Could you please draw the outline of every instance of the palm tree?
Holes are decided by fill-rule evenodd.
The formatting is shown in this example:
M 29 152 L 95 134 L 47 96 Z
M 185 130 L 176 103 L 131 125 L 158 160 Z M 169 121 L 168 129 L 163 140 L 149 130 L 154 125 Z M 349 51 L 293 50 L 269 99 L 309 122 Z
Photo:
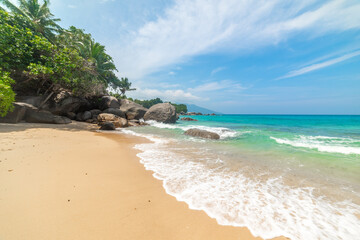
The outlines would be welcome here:
M 137 89 L 135 88 L 131 88 L 132 83 L 128 81 L 128 78 L 121 78 L 121 80 L 119 84 L 119 88 L 121 92 L 122 96 L 125 96 L 126 91 L 133 91 Z
M 106 87 L 110 86 L 115 89 L 119 87 L 120 81 L 113 72 L 117 70 L 112 58 L 107 54 L 104 46 L 97 42 L 92 38 L 90 34 L 86 34 L 83 30 L 72 26 L 68 29 L 57 36 L 57 43 L 59 46 L 68 47 L 76 50 L 84 59 L 88 60 L 96 72 L 98 79 L 102 81 L 106 86 Z
M 62 31 L 62 29 L 56 22 L 60 22 L 60 19 L 54 17 L 50 10 L 48 6 L 51 2 L 48 0 L 43 0 L 43 4 L 41 6 L 38 0 L 18 0 L 19 8 L 8 0 L 0 0 L 4 5 L 14 13 L 23 16 L 28 22 L 30 26 L 35 32 L 39 33 L 52 42 L 55 38 L 55 33 L 58 33 Z
M 80 45 L 80 55 L 89 60 L 93 63 L 100 79 L 101 80 L 108 85 L 113 82 L 116 77 L 113 71 L 117 71 L 115 64 L 113 63 L 113 59 L 107 53 L 106 55 L 105 47 L 99 43 L 95 42 L 94 39 L 90 39 L 90 41 L 84 43 L 84 45 Z

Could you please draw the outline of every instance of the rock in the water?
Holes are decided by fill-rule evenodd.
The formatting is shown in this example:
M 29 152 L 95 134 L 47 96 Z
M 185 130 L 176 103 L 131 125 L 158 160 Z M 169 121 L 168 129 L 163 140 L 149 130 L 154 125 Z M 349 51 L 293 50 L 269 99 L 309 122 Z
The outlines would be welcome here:
M 118 108 L 120 107 L 120 103 L 118 99 L 112 96 L 104 96 L 101 98 L 100 109 L 103 110 L 110 108 Z
M 182 121 L 199 121 L 197 120 L 192 118 L 186 117 L 181 118 Z
M 186 135 L 197 137 L 212 139 L 220 139 L 220 136 L 216 133 L 211 132 L 194 128 L 186 131 L 185 134 Z
M 116 129 L 115 126 L 112 122 L 106 122 L 102 124 L 100 128 L 100 130 L 114 130 Z
M 47 111 L 30 111 L 26 113 L 26 119 L 25 117 L 26 122 L 35 123 L 40 123 L 59 124 L 66 124 L 71 123 L 71 120 L 68 118 L 60 116 L 54 115 L 51 113 Z
M 126 99 L 122 99 L 120 103 L 121 103 L 120 110 L 124 112 L 125 112 L 126 116 L 127 119 L 130 120 L 135 119 L 139 119 L 143 118 L 145 114 L 148 109 L 145 108 L 139 104 L 136 103 Z
M 169 103 L 160 103 L 153 106 L 148 110 L 144 116 L 144 120 L 154 120 L 158 122 L 167 123 L 175 123 L 177 119 L 175 108 L 174 106 Z
M 105 113 L 101 113 L 103 114 L 99 114 L 97 119 L 99 123 L 99 125 L 101 125 L 106 122 L 110 122 L 114 124 L 115 127 L 119 128 L 123 128 L 128 126 L 128 121 L 124 118 L 119 117 L 113 114 Z
M 129 120 L 128 125 L 130 127 L 135 127 L 140 126 L 140 123 L 134 122 L 130 122 Z
M 110 113 L 123 118 L 126 118 L 126 116 L 125 112 L 124 112 L 121 110 L 117 108 L 110 108 L 106 109 L 102 112 L 105 113 Z
M 123 128 L 128 127 L 128 120 L 124 118 L 119 117 L 119 119 L 118 117 L 116 121 L 114 121 L 114 123 L 115 127 L 119 128 Z

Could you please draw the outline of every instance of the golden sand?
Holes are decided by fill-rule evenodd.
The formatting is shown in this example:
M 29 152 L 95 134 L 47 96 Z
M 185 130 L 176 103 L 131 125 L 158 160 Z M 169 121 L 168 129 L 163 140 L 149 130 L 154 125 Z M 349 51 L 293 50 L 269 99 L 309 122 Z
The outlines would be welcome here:
M 21 123 L 16 125 L 0 124 L 0 240 L 106 240 L 129 239 L 177 239 L 181 240 L 196 239 L 219 239 L 223 240 L 234 239 L 255 239 L 246 228 L 239 228 L 219 225 L 202 211 L 190 210 L 186 204 L 165 193 L 162 182 L 152 177 L 152 172 L 146 171 L 139 161 L 133 148 L 134 144 L 147 141 L 141 138 L 118 134 L 97 133 L 90 129 L 91 125 L 83 123 L 73 123 L 69 125 L 54 125 Z

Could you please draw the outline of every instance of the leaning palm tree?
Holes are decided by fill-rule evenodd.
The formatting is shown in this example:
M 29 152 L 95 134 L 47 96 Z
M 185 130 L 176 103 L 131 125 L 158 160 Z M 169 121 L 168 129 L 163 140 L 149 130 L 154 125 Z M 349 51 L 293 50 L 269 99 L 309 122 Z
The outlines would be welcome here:
M 119 88 L 121 92 L 122 96 L 125 96 L 126 91 L 133 91 L 137 89 L 135 88 L 131 88 L 132 83 L 128 81 L 128 78 L 121 78 L 121 80 L 119 84 Z
M 1 4 L 2 3 L 15 14 L 21 15 L 26 18 L 30 28 L 36 32 L 39 33 L 48 39 L 52 41 L 55 39 L 55 33 L 58 33 L 62 31 L 62 29 L 56 22 L 60 22 L 60 19 L 54 17 L 50 10 L 48 6 L 51 2 L 48 0 L 43 0 L 43 4 L 41 6 L 38 0 L 18 0 L 19 6 L 17 6 L 8 0 L 0 0 Z

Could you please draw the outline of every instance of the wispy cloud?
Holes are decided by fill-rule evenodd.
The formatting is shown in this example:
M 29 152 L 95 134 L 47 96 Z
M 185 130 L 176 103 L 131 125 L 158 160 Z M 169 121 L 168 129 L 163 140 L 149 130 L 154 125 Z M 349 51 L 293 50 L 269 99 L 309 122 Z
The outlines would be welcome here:
M 208 92 L 213 91 L 226 90 L 237 91 L 247 89 L 240 84 L 230 80 L 221 80 L 223 81 L 218 81 L 210 82 L 200 85 L 199 85 L 194 88 L 189 88 L 188 91 L 193 92 Z
M 300 1 L 286 0 L 275 0 L 271 1 L 259 0 L 245 0 L 241 1 L 235 0 L 175 0 L 174 4 L 166 10 L 164 14 L 155 20 L 148 22 L 128 36 L 123 36 L 119 46 L 112 46 L 112 53 L 121 72 L 133 79 L 137 79 L 171 65 L 177 64 L 197 55 L 215 52 L 243 50 L 247 51 L 268 45 L 276 44 L 287 39 L 295 34 L 307 32 L 310 36 L 320 35 L 333 31 L 345 31 L 349 29 L 360 28 L 360 1 L 334 0 L 330 1 L 316 0 L 304 0 Z
M 313 64 L 302 68 L 297 70 L 292 71 L 287 74 L 286 75 L 279 78 L 277 80 L 289 78 L 298 76 L 317 70 L 345 61 L 349 59 L 360 55 L 360 50 L 354 52 L 346 54 L 342 56 L 328 60 L 318 63 Z
M 74 9 L 78 7 L 75 5 L 70 4 L 69 3 L 68 8 L 71 8 Z
M 211 71 L 211 75 L 213 75 L 217 73 L 226 69 L 225 67 L 220 67 L 216 68 Z

